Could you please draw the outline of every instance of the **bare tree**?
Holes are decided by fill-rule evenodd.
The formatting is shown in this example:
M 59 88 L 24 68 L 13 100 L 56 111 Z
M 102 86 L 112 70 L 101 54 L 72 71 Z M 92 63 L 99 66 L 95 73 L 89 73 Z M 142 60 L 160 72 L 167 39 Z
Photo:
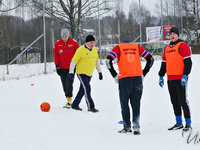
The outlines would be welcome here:
M 100 7 L 101 13 L 102 14 L 103 14 L 111 10 L 112 8 L 109 4 L 115 1 L 113 0 L 99 0 L 101 1 L 99 5 L 98 4 L 96 0 L 48 0 L 46 4 L 46 13 L 50 16 L 57 22 L 61 23 L 63 26 L 67 26 L 70 30 L 73 38 L 78 39 L 79 36 L 81 31 L 81 25 L 83 18 L 91 17 L 95 17 L 96 16 L 97 8 Z M 42 9 L 42 5 L 41 0 L 27 0 L 27 1 L 23 3 L 27 5 L 26 6 L 34 8 L 39 11 L 43 10 Z
M 197 38 L 199 38 L 198 35 L 198 25 L 199 11 L 199 1 L 197 0 L 193 0 L 193 7 L 194 21 L 194 33 L 195 39 L 194 40 L 194 44 L 198 44 L 199 39 Z
M 161 9 L 161 1 L 158 1 L 155 6 L 155 14 L 159 14 L 157 15 L 161 16 L 161 11 L 162 11 L 163 17 L 163 22 L 165 26 L 165 24 L 169 25 L 171 22 L 171 16 L 175 15 L 174 14 L 174 7 L 170 7 L 170 6 L 174 6 L 171 0 L 164 0 L 162 4 L 162 10 Z M 160 24 L 161 18 L 161 17 L 157 20 L 156 26 L 158 24 Z M 173 11 L 170 9 L 173 8 Z M 168 23 L 165 23 L 166 22 Z
M 183 4 L 185 12 L 186 18 L 186 25 L 185 29 L 186 27 L 187 40 L 189 45 L 191 45 L 191 37 L 190 30 L 189 26 L 190 26 L 189 22 L 190 10 L 190 6 L 188 0 L 183 0 Z
M 18 8 L 18 7 L 22 6 L 22 5 L 24 1 L 25 0 L 14 0 L 14 3 L 13 2 L 12 0 L 12 4 L 13 4 L 15 5 L 13 7 L 9 8 L 8 9 L 7 5 L 5 5 L 3 0 L 0 0 L 0 9 L 1 7 L 0 12 L 8 12 Z

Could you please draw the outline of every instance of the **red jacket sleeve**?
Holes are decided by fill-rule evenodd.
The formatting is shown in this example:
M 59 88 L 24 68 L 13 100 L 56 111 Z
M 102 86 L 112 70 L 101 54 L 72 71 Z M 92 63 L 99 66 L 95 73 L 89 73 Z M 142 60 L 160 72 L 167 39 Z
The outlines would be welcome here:
M 59 65 L 59 59 L 58 46 L 58 42 L 56 42 L 54 49 L 54 61 L 55 65 Z
M 149 52 L 146 51 L 142 46 L 138 45 L 139 49 L 139 52 L 140 56 L 141 56 L 146 59 L 148 57 L 149 53 Z
M 190 57 L 191 57 L 191 53 L 189 45 L 185 44 L 187 43 L 182 43 L 179 47 L 179 52 L 184 59 Z
M 113 58 L 113 61 L 115 58 L 119 59 L 120 55 L 120 50 L 118 46 L 115 46 L 112 50 L 108 55 L 109 56 L 112 58 Z
M 163 62 L 166 62 L 166 58 L 165 53 L 166 49 L 165 47 L 164 52 L 162 59 Z

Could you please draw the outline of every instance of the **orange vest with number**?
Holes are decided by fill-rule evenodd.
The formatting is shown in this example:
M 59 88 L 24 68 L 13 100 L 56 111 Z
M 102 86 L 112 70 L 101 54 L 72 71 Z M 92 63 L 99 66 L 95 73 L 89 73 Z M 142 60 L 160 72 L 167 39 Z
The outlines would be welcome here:
M 142 76 L 142 69 L 138 45 L 133 43 L 123 43 L 118 45 L 120 50 L 120 58 L 118 60 L 118 64 L 117 62 L 119 69 L 119 75 L 118 79 L 125 78 L 125 77 L 129 77 Z
M 183 58 L 179 52 L 179 46 L 184 42 L 180 42 L 175 45 L 176 46 L 170 47 L 170 45 L 167 46 L 165 50 L 166 64 L 166 68 L 167 74 L 168 76 L 173 75 L 183 75 L 184 66 L 184 62 Z

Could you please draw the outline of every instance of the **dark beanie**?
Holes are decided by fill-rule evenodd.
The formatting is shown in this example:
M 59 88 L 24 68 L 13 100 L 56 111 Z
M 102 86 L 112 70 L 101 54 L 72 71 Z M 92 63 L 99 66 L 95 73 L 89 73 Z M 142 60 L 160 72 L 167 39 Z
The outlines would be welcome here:
M 93 35 L 88 35 L 86 38 L 86 42 L 95 41 L 95 39 Z
M 175 27 L 171 27 L 170 30 L 169 34 L 171 34 L 173 32 L 177 34 L 179 37 L 179 32 L 177 28 Z

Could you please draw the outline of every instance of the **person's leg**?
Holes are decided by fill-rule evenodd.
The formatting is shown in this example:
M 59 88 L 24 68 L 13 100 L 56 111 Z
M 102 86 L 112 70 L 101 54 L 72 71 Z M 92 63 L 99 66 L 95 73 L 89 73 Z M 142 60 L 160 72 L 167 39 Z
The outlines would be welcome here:
M 66 85 L 67 81 L 66 83 L 67 77 L 67 75 L 63 72 L 65 71 L 63 71 L 60 76 L 63 89 L 64 92 L 67 99 Z
M 81 82 L 81 80 L 80 82 L 80 87 L 78 92 L 72 104 L 72 108 L 73 106 L 74 108 L 79 106 L 79 105 L 84 94 L 84 91 L 83 86 Z M 80 81 L 79 76 L 78 78 L 79 79 Z M 78 76 L 80 75 L 76 75 Z
M 128 88 L 126 84 L 126 80 L 128 79 L 124 78 L 122 79 L 120 79 L 119 82 L 119 96 L 120 98 L 121 112 L 123 120 L 123 124 L 125 129 L 129 129 L 131 128 L 130 115 L 130 111 L 128 103 L 129 103 L 129 97 L 127 88 Z
M 176 124 L 173 126 L 167 129 L 170 130 L 176 130 L 181 129 L 183 128 L 182 121 L 182 113 L 181 106 L 178 99 L 177 84 L 178 83 L 177 80 L 169 80 L 168 83 L 168 88 L 171 100 L 171 101 L 173 108 L 176 120 Z
M 133 129 L 135 130 L 140 128 L 140 104 L 143 90 L 143 86 L 141 77 L 134 77 L 133 79 L 133 83 L 134 87 L 131 93 L 130 92 L 131 96 L 130 94 L 130 100 L 132 108 L 133 122 Z M 131 82 L 130 84 L 132 84 Z
M 67 104 L 63 107 L 66 108 L 71 108 L 72 100 L 72 95 L 73 85 L 72 87 L 73 83 L 73 79 L 72 81 L 69 77 L 69 69 L 63 69 L 63 73 L 64 75 L 63 79 L 64 85 L 65 88 L 64 88 L 66 99 L 67 97 Z
M 83 74 L 79 74 L 78 77 L 81 83 L 83 88 L 84 94 L 88 108 L 88 110 L 96 108 L 95 107 L 94 103 L 91 97 L 91 88 L 90 83 L 91 77 Z
M 71 98 L 73 95 L 73 81 L 75 80 L 70 79 L 69 76 L 69 69 L 66 69 L 66 77 L 67 75 L 66 82 L 66 93 L 67 97 Z
M 179 81 L 179 83 L 177 87 L 178 99 L 182 109 L 183 109 L 183 111 L 185 119 L 187 125 L 191 126 L 191 118 L 190 111 L 189 102 L 187 98 L 187 83 L 185 86 L 181 86 L 181 81 Z
M 182 115 L 181 106 L 178 99 L 177 86 L 177 81 L 175 80 L 172 80 L 168 81 L 168 88 L 170 96 L 171 101 L 173 108 L 176 120 L 176 124 L 178 125 L 182 125 Z

